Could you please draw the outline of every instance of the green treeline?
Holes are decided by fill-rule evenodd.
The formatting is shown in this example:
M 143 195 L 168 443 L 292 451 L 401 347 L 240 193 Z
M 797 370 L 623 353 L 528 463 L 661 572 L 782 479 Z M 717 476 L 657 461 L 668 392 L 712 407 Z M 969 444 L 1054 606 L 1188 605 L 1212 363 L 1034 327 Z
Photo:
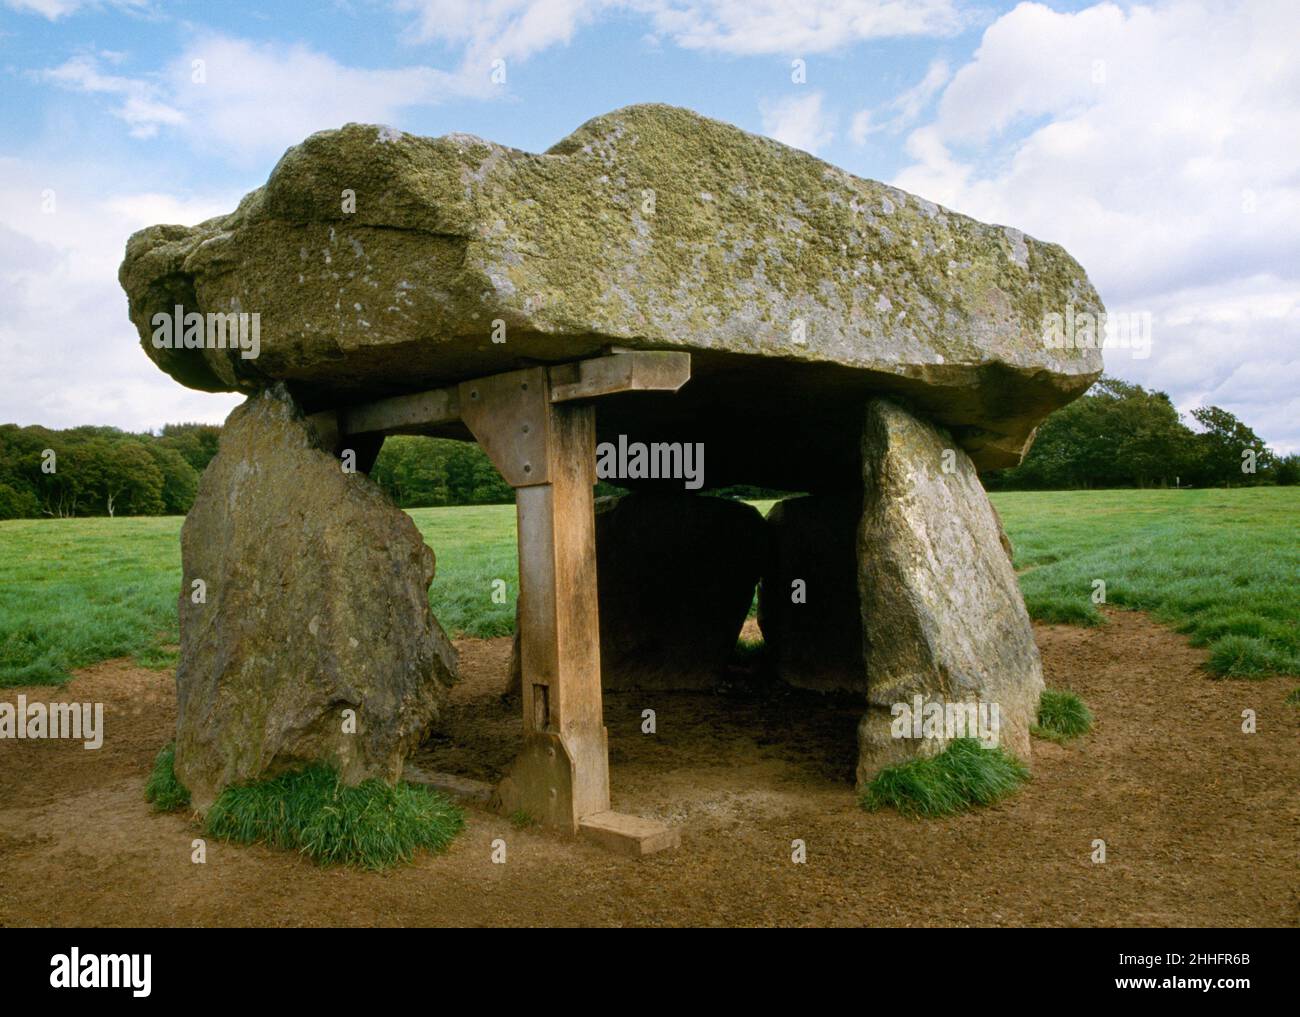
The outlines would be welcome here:
M 386 440 L 369 476 L 402 508 L 417 508 L 453 505 L 503 504 L 515 502 L 514 491 L 502 478 L 481 448 L 476 443 L 416 436 L 393 436 Z M 597 496 L 624 493 L 623 489 L 600 481 L 594 489 Z
M 1081 398 L 1052 414 L 1039 428 L 1031 450 L 1019 467 L 988 474 L 983 479 L 989 489 L 1062 489 L 1178 486 L 1211 487 L 1300 483 L 1300 455 L 1279 456 L 1269 450 L 1251 428 L 1227 411 L 1211 405 L 1190 411 L 1193 427 L 1184 421 L 1165 393 L 1104 376 Z
M 126 432 L 112 427 L 84 426 L 61 431 L 35 426 L 0 425 L 0 519 L 17 518 L 184 514 L 192 505 L 200 475 L 217 451 L 221 428 L 215 424 L 167 424 L 159 435 Z M 473 443 L 422 437 L 395 436 L 387 440 L 370 474 L 402 508 L 513 502 L 513 490 L 502 479 L 480 448 Z
M 1195 409 L 1185 422 L 1166 394 L 1112 378 L 1102 378 L 1082 397 L 1046 419 L 1021 466 L 984 475 L 985 486 L 995 490 L 1188 486 L 1202 487 L 1300 483 L 1300 455 L 1277 456 L 1247 425 L 1225 410 L 1212 406 Z M 159 434 L 125 432 L 111 427 L 84 426 L 60 431 L 37 426 L 0 425 L 0 519 L 52 517 L 181 514 L 189 512 L 200 475 L 217 450 L 220 426 L 186 423 L 166 425 Z M 370 475 L 403 508 L 513 502 L 513 492 L 475 443 L 415 436 L 397 436 L 387 439 Z M 756 496 L 757 489 L 737 488 L 722 492 L 735 497 Z M 597 494 L 614 493 L 619 489 L 600 483 Z
M 514 501 L 514 490 L 503 480 L 480 447 L 476 443 L 416 436 L 399 435 L 386 439 L 370 475 L 402 509 L 454 505 L 510 503 Z
M 216 452 L 220 428 L 213 425 L 187 423 L 166 425 L 160 435 L 129 433 L 110 427 L 84 426 L 60 431 L 37 426 L 0 425 L 0 519 L 12 518 L 183 514 L 192 504 L 201 472 Z

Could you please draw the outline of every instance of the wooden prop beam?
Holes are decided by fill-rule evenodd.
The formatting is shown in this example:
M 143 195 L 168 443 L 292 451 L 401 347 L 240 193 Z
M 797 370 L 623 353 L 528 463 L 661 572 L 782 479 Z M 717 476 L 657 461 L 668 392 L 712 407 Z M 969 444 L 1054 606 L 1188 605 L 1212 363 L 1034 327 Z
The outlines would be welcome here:
M 675 351 L 629 351 L 531 370 L 541 371 L 549 385 L 550 401 L 559 403 L 637 391 L 676 391 L 690 379 L 690 353 Z M 462 419 L 466 384 L 381 399 L 315 414 L 309 417 L 323 435 L 331 434 L 339 438 L 362 434 L 413 434 Z M 478 380 L 473 384 L 487 386 L 504 374 Z
M 552 402 L 562 402 L 636 391 L 677 391 L 690 379 L 691 367 L 690 353 L 671 351 L 626 352 L 554 366 L 549 369 Z

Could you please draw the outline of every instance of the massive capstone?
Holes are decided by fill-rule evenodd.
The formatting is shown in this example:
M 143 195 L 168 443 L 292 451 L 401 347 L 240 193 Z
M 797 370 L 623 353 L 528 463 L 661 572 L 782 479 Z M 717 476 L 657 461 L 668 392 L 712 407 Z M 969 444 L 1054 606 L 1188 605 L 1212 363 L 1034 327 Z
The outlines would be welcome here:
M 508 370 L 525 363 L 573 360 L 611 347 L 690 350 L 693 380 L 680 394 L 612 405 L 600 418 L 601 437 L 630 432 L 644 439 L 704 441 L 710 452 L 708 485 L 747 482 L 803 491 L 856 487 L 857 433 L 844 426 L 871 393 L 897 394 L 949 431 L 980 469 L 1018 463 L 1041 419 L 1085 390 L 1102 369 L 1097 349 L 1051 348 L 1042 339 L 1046 315 L 1103 310 L 1082 269 L 1059 247 L 1010 228 L 984 224 L 888 185 L 858 178 L 805 153 L 679 108 L 644 104 L 594 118 L 542 155 L 524 152 L 465 135 L 426 138 L 357 123 L 313 135 L 284 154 L 265 186 L 249 194 L 234 212 L 193 227 L 154 226 L 131 237 L 120 275 L 145 350 L 163 370 L 191 388 L 252 391 L 281 380 L 309 411 Z M 259 314 L 258 356 L 225 349 L 157 348 L 155 316 L 179 307 L 195 312 Z
M 257 394 L 231 414 L 182 530 L 183 585 L 179 603 L 181 642 L 175 764 L 178 778 L 190 789 L 195 808 L 206 809 L 223 787 L 315 762 L 333 763 L 348 784 L 374 777 L 396 781 L 405 758 L 437 720 L 455 669 L 455 651 L 430 612 L 428 594 L 435 560 L 410 518 L 363 474 L 344 472 L 339 459 L 318 447 L 316 436 L 282 385 Z

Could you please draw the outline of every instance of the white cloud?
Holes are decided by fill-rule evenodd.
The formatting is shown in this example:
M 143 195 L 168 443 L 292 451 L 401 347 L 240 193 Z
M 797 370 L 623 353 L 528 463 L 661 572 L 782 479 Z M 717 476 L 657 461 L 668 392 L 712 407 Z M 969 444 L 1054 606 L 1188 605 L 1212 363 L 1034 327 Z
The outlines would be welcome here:
M 856 145 L 864 144 L 868 135 L 883 130 L 895 133 L 916 122 L 937 94 L 950 79 L 949 63 L 942 59 L 935 59 L 930 64 L 924 77 L 915 85 L 901 93 L 877 111 L 863 110 L 854 116 L 850 131 L 851 138 Z
M 1111 370 L 1150 388 L 1168 391 L 1184 413 L 1200 405 L 1217 405 L 1236 414 L 1281 452 L 1300 451 L 1300 288 L 1294 280 L 1267 273 L 1229 283 L 1215 283 L 1159 294 L 1148 302 L 1153 315 L 1151 358 L 1131 362 L 1122 355 L 1107 355 Z
M 224 194 L 194 200 L 153 193 L 102 195 L 95 180 L 60 167 L 42 167 L 14 158 L 0 158 L 0 345 L 0 421 L 63 427 L 108 421 L 125 428 L 144 429 L 179 420 L 221 421 L 240 397 L 203 394 L 183 388 L 159 371 L 141 349 L 116 277 L 128 235 L 135 230 L 157 222 L 194 223 L 233 208 L 238 195 Z
M 831 141 L 834 135 L 834 115 L 823 111 L 823 94 L 817 90 L 803 95 L 791 96 L 780 100 L 759 102 L 763 133 L 793 147 L 814 153 Z
M 1293 42 L 1300 34 L 1300 11 L 1288 2 L 1260 2 L 1243 9 L 1192 1 L 1123 10 L 1109 3 L 1064 14 L 1024 3 L 989 26 L 974 57 L 946 85 L 933 120 L 909 133 L 905 149 L 914 162 L 893 180 L 897 185 L 982 219 L 1014 225 L 1042 239 L 1060 242 L 1084 265 L 1111 310 L 1152 311 L 1156 327 L 1150 360 L 1138 362 L 1111 352 L 1107 363 L 1115 373 L 1168 391 L 1181 407 L 1209 400 L 1233 410 L 1279 446 L 1300 447 L 1300 413 L 1276 390 L 1300 391 L 1300 329 L 1294 301 L 1300 287 L 1300 82 Z
M 64 87 L 88 93 L 118 96 L 122 102 L 113 112 L 128 124 L 132 137 L 147 138 L 156 135 L 160 125 L 176 126 L 185 123 L 186 118 L 179 110 L 158 99 L 159 88 L 148 81 L 103 73 L 99 70 L 99 58 L 84 54 L 70 59 L 58 67 L 44 71 L 40 77 Z M 101 57 L 108 62 L 114 62 L 112 55 L 105 54 Z
M 962 24 L 952 0 L 715 0 L 632 0 L 630 6 L 651 16 L 657 29 L 683 48 L 711 50 L 741 55 L 825 53 L 868 39 L 951 34 Z
M 477 73 L 487 77 L 492 59 L 521 60 L 556 44 L 569 42 L 578 28 L 617 4 L 611 0 L 495 0 L 491 3 L 467 4 L 460 0 L 395 0 L 394 6 L 399 12 L 413 15 L 415 20 L 412 41 L 439 41 L 459 47 L 463 52 L 463 68 L 468 75 Z
M 83 54 L 43 73 L 45 78 L 66 88 L 120 97 L 112 113 L 127 122 L 134 137 L 150 137 L 162 126 L 178 128 L 200 150 L 219 151 L 238 164 L 274 156 L 316 130 L 339 126 L 347 121 L 390 122 L 408 107 L 432 104 L 473 91 L 476 86 L 457 75 L 422 66 L 392 69 L 363 69 L 346 66 L 305 45 L 259 44 L 214 33 L 194 41 L 154 79 L 132 78 L 102 73 L 100 57 Z
M 4 0 L 6 6 L 21 13 L 37 14 L 53 21 L 72 14 L 86 8 L 106 6 L 102 0 Z M 139 8 L 144 6 L 145 0 L 113 0 L 111 6 L 122 8 Z
M 364 69 L 349 67 L 302 44 L 284 47 L 215 35 L 196 42 L 168 70 L 170 92 L 196 131 L 213 146 L 252 153 L 278 152 L 316 130 L 339 126 L 347 121 L 391 122 L 406 108 L 434 104 L 465 91 L 465 85 L 452 74 L 422 66 L 391 69 Z M 206 80 L 202 84 L 192 81 L 195 60 L 202 60 Z

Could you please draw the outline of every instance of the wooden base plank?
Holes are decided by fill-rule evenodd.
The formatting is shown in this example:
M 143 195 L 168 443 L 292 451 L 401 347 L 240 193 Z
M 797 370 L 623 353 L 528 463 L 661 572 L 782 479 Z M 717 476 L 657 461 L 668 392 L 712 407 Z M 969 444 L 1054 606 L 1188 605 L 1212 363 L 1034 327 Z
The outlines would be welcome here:
M 579 822 L 580 836 L 607 849 L 629 856 L 639 857 L 680 846 L 680 832 L 675 828 L 651 819 L 610 811 L 604 811 L 583 817 Z

